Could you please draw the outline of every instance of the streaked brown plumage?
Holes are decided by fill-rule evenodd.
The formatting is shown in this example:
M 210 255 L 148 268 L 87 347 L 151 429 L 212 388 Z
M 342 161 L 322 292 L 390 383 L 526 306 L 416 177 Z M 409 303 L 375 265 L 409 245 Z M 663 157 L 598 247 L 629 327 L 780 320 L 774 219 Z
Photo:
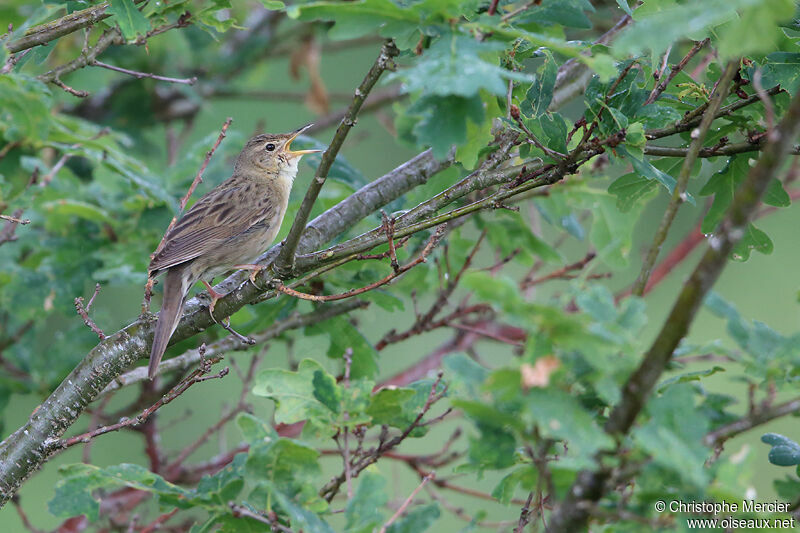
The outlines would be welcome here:
M 310 124 L 292 133 L 272 135 L 259 135 L 249 140 L 236 160 L 232 176 L 199 199 L 165 236 L 163 246 L 153 257 L 148 270 L 151 278 L 165 272 L 163 301 L 155 329 L 148 371 L 150 379 L 154 378 L 160 361 L 180 318 L 188 291 L 198 280 L 206 283 L 214 303 L 219 296 L 207 283 L 235 267 L 255 268 L 251 264 L 273 241 L 281 225 L 286 209 L 293 180 L 297 172 L 297 165 L 302 155 L 318 150 L 291 151 L 290 144 Z

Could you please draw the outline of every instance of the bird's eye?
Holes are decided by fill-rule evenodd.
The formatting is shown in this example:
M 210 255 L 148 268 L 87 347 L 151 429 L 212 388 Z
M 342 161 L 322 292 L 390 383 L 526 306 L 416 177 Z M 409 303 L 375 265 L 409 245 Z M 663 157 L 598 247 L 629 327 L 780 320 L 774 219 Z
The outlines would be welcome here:
M 276 147 L 275 144 L 271 143 L 268 143 L 265 147 L 266 150 L 269 151 L 274 151 Z

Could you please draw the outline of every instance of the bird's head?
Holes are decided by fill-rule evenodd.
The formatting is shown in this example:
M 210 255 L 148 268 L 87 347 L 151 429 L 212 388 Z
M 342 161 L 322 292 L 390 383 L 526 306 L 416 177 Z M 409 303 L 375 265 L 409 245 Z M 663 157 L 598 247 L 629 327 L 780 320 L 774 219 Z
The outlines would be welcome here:
M 278 134 L 261 134 L 254 137 L 249 140 L 238 157 L 235 166 L 235 171 L 255 171 L 261 174 L 274 175 L 293 179 L 297 171 L 297 166 L 300 159 L 304 154 L 319 152 L 321 150 L 291 150 L 291 144 L 301 133 L 313 125 L 309 124 L 290 133 Z

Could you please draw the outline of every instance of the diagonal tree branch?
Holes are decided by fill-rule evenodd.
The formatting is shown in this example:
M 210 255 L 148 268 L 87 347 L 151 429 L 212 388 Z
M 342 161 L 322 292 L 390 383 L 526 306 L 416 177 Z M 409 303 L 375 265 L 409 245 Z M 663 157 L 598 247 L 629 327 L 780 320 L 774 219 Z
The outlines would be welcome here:
M 66 15 L 54 21 L 36 26 L 26 31 L 24 36 L 5 45 L 9 52 L 14 53 L 44 44 L 94 24 L 111 16 L 106 10 L 110 6 L 110 2 L 103 2 L 97 5 Z M 137 4 L 143 0 L 136 0 Z
M 753 218 L 770 181 L 786 160 L 800 128 L 800 94 L 796 94 L 776 131 L 777 141 L 768 143 L 757 163 L 737 191 L 735 197 L 709 247 L 680 293 L 668 317 L 637 370 L 631 375 L 623 388 L 620 401 L 612 411 L 605 427 L 606 432 L 613 435 L 624 435 L 629 431 L 670 359 L 679 342 L 684 338 L 703 300 L 725 267 L 733 247 L 744 235 L 749 221 Z M 584 528 L 594 503 L 604 495 L 609 472 L 601 466 L 594 470 L 585 470 L 580 473 L 565 497 L 553 511 L 548 530 L 552 533 L 580 531 Z
M 295 255 L 299 241 L 317 198 L 326 180 L 328 173 L 350 130 L 355 125 L 358 112 L 369 93 L 385 70 L 393 65 L 393 58 L 400 53 L 390 39 L 382 47 L 378 56 L 362 82 L 356 90 L 351 104 L 341 121 L 328 148 L 323 155 L 315 176 L 310 185 L 295 218 L 274 265 L 275 271 L 279 277 L 285 277 L 290 275 L 294 269 Z

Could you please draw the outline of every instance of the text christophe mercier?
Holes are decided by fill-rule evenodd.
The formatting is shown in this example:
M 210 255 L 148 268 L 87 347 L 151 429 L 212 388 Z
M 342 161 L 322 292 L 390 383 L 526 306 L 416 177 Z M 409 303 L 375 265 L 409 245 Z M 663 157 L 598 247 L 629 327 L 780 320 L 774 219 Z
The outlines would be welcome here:
M 690 501 L 686 502 L 678 500 L 671 500 L 668 505 L 669 512 L 684 513 L 712 513 L 715 515 L 742 512 L 749 513 L 753 512 L 760 513 L 784 513 L 789 511 L 790 504 L 786 502 L 773 501 L 771 502 L 759 502 L 752 500 L 742 500 L 741 504 L 734 502 L 723 501 L 719 502 L 697 501 Z

